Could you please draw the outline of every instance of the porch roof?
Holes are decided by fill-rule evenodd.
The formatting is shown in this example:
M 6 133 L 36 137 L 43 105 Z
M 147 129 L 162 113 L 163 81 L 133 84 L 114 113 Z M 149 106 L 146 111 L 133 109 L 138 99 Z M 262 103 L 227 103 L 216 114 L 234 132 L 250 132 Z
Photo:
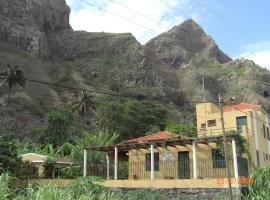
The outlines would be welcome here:
M 176 137 L 172 138 L 155 141 L 151 141 L 139 142 L 135 143 L 125 142 L 115 145 L 108 146 L 102 147 L 85 147 L 84 149 L 88 150 L 106 152 L 110 152 L 114 151 L 115 147 L 117 147 L 119 152 L 127 151 L 133 149 L 146 149 L 150 148 L 151 145 L 154 145 L 154 147 L 160 147 L 167 146 L 165 147 L 172 146 L 179 146 L 192 145 L 193 141 L 194 141 L 198 144 L 202 144 L 215 143 L 223 140 L 223 136 L 221 135 L 217 136 L 213 136 L 194 138 L 189 138 L 181 136 L 182 135 L 177 135 Z M 231 142 L 232 139 L 236 137 L 233 136 L 226 136 L 226 138 L 227 142 Z

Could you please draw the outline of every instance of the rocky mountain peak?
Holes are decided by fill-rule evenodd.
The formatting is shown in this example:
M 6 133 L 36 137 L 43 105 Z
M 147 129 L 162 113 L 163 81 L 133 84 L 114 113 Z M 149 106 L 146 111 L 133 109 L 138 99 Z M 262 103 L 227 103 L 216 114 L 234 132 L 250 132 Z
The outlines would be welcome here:
M 69 23 L 69 19 L 70 9 L 64 0 L 9 0 L 0 0 L 0 15 L 6 17 L 11 20 L 15 23 L 21 26 L 27 27 L 33 30 L 37 30 L 46 32 L 59 30 L 64 29 L 71 29 Z
M 152 48 L 160 59 L 164 63 L 173 67 L 178 68 L 188 63 L 194 59 L 207 59 L 216 61 L 220 63 L 225 63 L 231 60 L 228 56 L 221 51 L 215 43 L 213 39 L 205 33 L 203 29 L 192 19 L 189 19 L 179 25 L 174 27 L 170 30 L 150 40 L 145 46 Z
M 54 34 L 61 31 L 73 31 L 69 23 L 70 8 L 66 4 L 65 0 L 0 0 L 0 42 L 4 42 L 10 45 L 12 45 L 24 50 L 26 50 L 35 56 L 43 58 L 50 58 L 50 52 L 48 42 L 48 35 Z

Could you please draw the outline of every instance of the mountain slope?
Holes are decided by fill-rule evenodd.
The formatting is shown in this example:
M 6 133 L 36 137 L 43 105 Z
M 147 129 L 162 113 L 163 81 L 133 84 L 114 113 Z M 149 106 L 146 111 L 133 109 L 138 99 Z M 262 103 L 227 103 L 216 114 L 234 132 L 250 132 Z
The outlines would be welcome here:
M 217 47 L 213 39 L 207 35 L 199 25 L 192 20 L 188 20 L 181 24 L 149 41 L 144 47 L 129 33 L 114 34 L 110 33 L 90 33 L 82 31 L 73 31 L 69 24 L 69 16 L 70 10 L 64 0 L 7 0 L 0 0 L 0 71 L 4 70 L 7 64 L 18 65 L 22 68 L 28 78 L 55 83 L 63 85 L 110 92 L 113 85 L 118 84 L 119 93 L 136 97 L 147 96 L 162 98 L 166 103 L 170 117 L 174 120 L 185 120 L 191 122 L 194 118 L 194 104 L 185 103 L 191 101 L 199 101 L 203 100 L 202 87 L 202 76 L 205 80 L 205 91 L 206 99 L 210 101 L 216 101 L 218 93 L 227 94 L 233 92 L 242 93 L 245 101 L 256 103 L 261 102 L 270 111 L 270 72 L 247 60 L 239 60 L 233 61 Z M 11 97 L 10 124 L 15 126 L 15 130 L 24 137 L 30 137 L 35 133 L 35 128 L 42 122 L 45 112 L 55 106 L 71 100 L 75 92 L 47 85 L 42 85 L 28 81 L 25 89 L 15 88 Z M 0 88 L 0 112 L 3 113 L 6 100 L 6 88 Z
M 190 18 L 183 23 L 179 25 L 174 27 L 170 30 L 150 40 L 146 45 L 148 48 L 152 49 L 156 53 L 158 58 L 164 63 L 171 66 L 176 68 L 183 67 L 187 64 L 193 59 L 198 58 L 203 59 L 207 59 L 221 63 L 225 63 L 231 60 L 229 57 L 220 50 L 211 37 L 209 37 L 197 23 Z

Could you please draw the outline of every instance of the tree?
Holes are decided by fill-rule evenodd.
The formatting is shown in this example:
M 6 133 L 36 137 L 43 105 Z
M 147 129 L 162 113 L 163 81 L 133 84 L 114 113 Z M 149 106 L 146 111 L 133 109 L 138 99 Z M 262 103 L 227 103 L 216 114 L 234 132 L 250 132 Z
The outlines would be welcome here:
M 82 116 L 84 116 L 86 114 L 88 115 L 90 112 L 90 110 L 95 108 L 95 103 L 94 105 L 93 97 L 90 93 L 85 91 L 82 91 L 75 95 L 76 99 L 75 101 L 71 103 L 71 108 L 72 112 L 77 112 Z
M 41 138 L 41 142 L 44 144 L 52 144 L 54 148 L 59 146 L 64 142 L 69 140 L 69 134 L 72 129 L 72 127 L 74 123 L 74 118 L 72 114 L 68 109 L 64 107 L 61 107 L 49 112 L 46 116 L 46 120 L 44 130 L 44 132 Z
M 167 119 L 166 112 L 162 105 L 152 101 L 142 100 L 144 101 L 132 100 L 126 100 L 124 101 L 118 98 L 107 97 L 98 99 L 96 117 L 97 125 L 108 130 L 118 132 L 122 137 L 122 139 L 132 138 L 142 136 L 156 125 L 160 130 L 164 130 L 165 126 L 165 123 Z
M 58 152 L 65 156 L 69 155 L 72 159 L 80 161 L 82 161 L 83 157 L 83 151 L 82 151 L 84 147 L 92 147 L 107 146 L 115 144 L 119 138 L 119 134 L 115 133 L 111 133 L 108 131 L 104 129 L 96 129 L 90 133 L 86 131 L 84 133 L 82 137 L 77 137 L 75 140 L 74 144 L 66 143 L 63 144 L 58 150 Z M 93 162 L 100 162 L 104 160 L 105 158 L 104 153 L 100 152 L 89 152 L 88 155 L 90 161 Z
M 7 69 L 3 72 L 0 73 L 0 86 L 3 86 L 4 84 L 8 84 L 8 93 L 7 102 L 5 106 L 5 113 L 2 126 L 2 130 L 4 128 L 7 120 L 9 103 L 10 99 L 10 95 L 13 87 L 17 86 L 18 85 L 22 87 L 26 86 L 25 85 L 25 79 L 24 72 L 17 66 L 15 66 L 7 65 Z
M 16 169 L 16 167 L 20 162 L 21 161 L 18 154 L 17 148 L 14 142 L 15 141 L 13 141 L 6 137 L 1 137 L 0 140 L 0 174 L 7 172 L 13 174 L 15 173 Z
M 191 125 L 185 124 L 175 122 L 171 122 L 171 120 L 169 123 L 168 121 L 165 129 L 170 132 L 176 133 L 177 134 L 181 134 L 188 137 L 196 137 L 197 135 L 197 131 L 195 126 Z

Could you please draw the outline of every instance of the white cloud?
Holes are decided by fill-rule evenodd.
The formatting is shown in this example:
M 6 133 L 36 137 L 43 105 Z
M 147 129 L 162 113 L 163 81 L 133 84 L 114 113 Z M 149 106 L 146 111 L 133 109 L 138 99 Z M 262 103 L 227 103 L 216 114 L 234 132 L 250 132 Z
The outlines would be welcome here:
M 191 10 L 186 8 L 190 6 L 192 0 L 135 0 L 82 0 L 67 0 L 67 3 L 72 9 L 70 20 L 71 25 L 74 30 L 85 30 L 91 32 L 102 32 L 100 31 L 117 33 L 124 32 L 131 32 L 141 43 L 145 43 L 151 38 L 169 29 L 173 26 L 179 24 L 185 20 L 183 19 L 194 16 L 198 21 L 199 17 L 199 13 L 189 11 Z
M 259 65 L 266 68 L 270 69 L 270 41 L 264 41 L 266 42 L 262 42 L 250 44 L 245 46 L 241 48 L 242 50 L 242 54 L 241 52 L 240 57 L 243 57 L 252 60 Z

